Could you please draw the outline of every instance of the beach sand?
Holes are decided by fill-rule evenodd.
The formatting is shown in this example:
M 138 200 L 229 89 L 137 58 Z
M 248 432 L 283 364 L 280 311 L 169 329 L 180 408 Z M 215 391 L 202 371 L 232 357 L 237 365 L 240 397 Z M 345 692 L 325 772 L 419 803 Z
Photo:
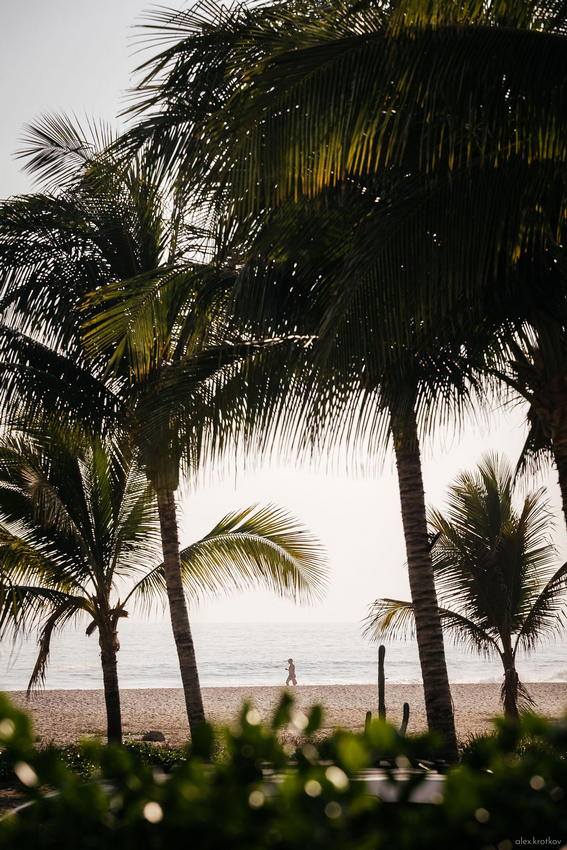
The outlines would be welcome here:
M 78 741 L 81 737 L 104 736 L 106 720 L 102 690 L 51 690 L 35 693 L 28 701 L 24 692 L 13 692 L 9 695 L 17 704 L 31 712 L 37 739 L 43 744 L 66 744 Z M 175 745 L 185 743 L 189 734 L 181 689 L 124 689 L 121 693 L 123 727 L 125 735 L 136 739 L 149 730 L 162 730 L 168 742 Z M 296 699 L 297 707 L 304 711 L 317 702 L 324 706 L 324 732 L 338 726 L 354 730 L 362 729 L 367 709 L 377 714 L 376 686 L 370 685 L 300 686 L 288 689 Z M 457 733 L 460 740 L 466 740 L 468 736 L 490 730 L 490 718 L 500 712 L 500 686 L 496 684 L 452 684 Z M 224 724 L 234 720 L 243 702 L 247 700 L 254 704 L 264 719 L 268 719 L 283 689 L 275 687 L 224 687 L 202 689 L 207 719 L 214 723 Z M 426 725 L 422 689 L 420 685 L 389 684 L 386 689 L 387 718 L 396 725 L 400 724 L 403 702 L 409 702 L 411 710 L 408 733 L 424 731 Z M 567 711 L 567 682 L 527 684 L 539 712 L 551 718 L 557 718 Z

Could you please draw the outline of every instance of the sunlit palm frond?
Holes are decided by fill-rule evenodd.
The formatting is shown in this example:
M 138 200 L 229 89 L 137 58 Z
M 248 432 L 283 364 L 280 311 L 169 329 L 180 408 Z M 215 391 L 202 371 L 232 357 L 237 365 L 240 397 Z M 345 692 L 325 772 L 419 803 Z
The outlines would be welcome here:
M 186 12 L 161 11 L 148 26 L 157 44 L 162 36 L 166 48 L 146 65 L 137 105 L 145 118 L 129 138 L 149 141 L 155 161 L 173 167 L 205 197 L 214 193 L 253 234 L 267 217 L 271 259 L 282 256 L 282 233 L 292 245 L 293 225 L 283 216 L 274 222 L 273 209 L 295 208 L 307 198 L 336 207 L 342 194 L 365 196 L 371 207 L 327 251 L 334 270 L 322 269 L 327 291 L 321 302 L 324 334 L 333 345 L 338 330 L 353 339 L 360 330 L 351 320 L 354 311 L 364 318 L 380 288 L 392 293 L 387 309 L 392 324 L 398 319 L 398 338 L 419 326 L 420 316 L 405 314 L 396 295 L 419 287 L 422 313 L 454 324 L 462 314 L 470 330 L 472 320 L 462 303 L 481 318 L 487 287 L 516 292 L 513 276 L 521 261 L 553 248 L 564 222 L 565 201 L 548 203 L 562 177 L 566 155 L 563 102 L 565 95 L 564 59 L 565 11 L 561 3 L 506 2 L 453 4 L 437 0 L 431 3 L 363 4 L 342 2 L 225 8 L 212 2 Z M 249 292 L 257 314 L 264 306 L 265 288 L 259 297 Z
M 371 604 L 368 615 L 365 619 L 364 633 L 365 637 L 369 637 L 373 640 L 378 640 L 387 637 L 394 639 L 398 638 L 403 640 L 413 637 L 415 633 L 415 624 L 413 606 L 411 602 L 386 598 L 377 600 Z
M 45 535 L 31 522 L 11 522 L 6 525 L 0 525 L 0 570 L 2 584 L 12 592 L 19 593 L 24 586 L 34 586 L 43 588 L 47 592 L 83 594 L 90 578 L 88 569 L 84 568 L 80 558 L 71 548 L 71 555 L 63 537 L 59 536 L 54 540 L 52 535 Z
M 261 508 L 253 507 L 228 514 L 205 537 L 181 551 L 182 576 L 185 589 L 190 599 L 198 599 L 204 594 L 216 594 L 253 587 L 266 587 L 276 593 L 296 601 L 310 601 L 321 595 L 326 583 L 326 557 L 319 541 L 291 515 L 282 509 L 271 505 Z M 138 582 L 132 593 L 139 598 L 165 593 L 163 567 L 159 566 Z
M 531 1 L 514 4 L 522 12 L 511 16 L 509 3 L 482 4 L 461 4 L 462 16 L 454 13 L 456 6 L 441 1 L 427 4 L 397 3 L 390 14 L 375 5 L 359 17 L 349 4 L 332 4 L 327 10 L 313 9 L 316 25 L 296 15 L 297 27 L 292 48 L 283 27 L 279 46 L 276 39 L 262 52 L 261 34 L 252 33 L 237 57 L 248 72 L 245 83 L 214 114 L 209 131 L 219 147 L 224 143 L 222 166 L 233 166 L 225 183 L 233 185 L 235 196 L 258 202 L 260 198 L 249 190 L 255 180 L 263 189 L 262 203 L 272 205 L 291 193 L 318 191 L 356 175 L 378 170 L 393 161 L 417 164 L 425 171 L 439 166 L 457 168 L 478 156 L 492 164 L 529 153 L 531 158 L 563 162 L 567 153 L 559 128 L 564 88 L 563 39 L 555 32 L 543 29 Z M 256 35 L 259 55 L 255 63 L 250 43 Z M 297 144 L 304 135 L 309 144 Z M 261 12 L 256 25 L 262 30 Z
M 132 463 L 128 469 L 127 477 L 124 483 L 119 504 L 114 506 L 112 544 L 112 556 L 109 560 L 109 570 L 117 576 L 126 575 L 135 575 L 153 569 L 161 556 L 161 538 L 154 491 L 148 484 L 146 476 L 139 467 Z
M 180 272 L 174 265 L 151 269 L 132 279 L 121 280 L 93 292 L 84 302 L 84 309 L 91 312 L 98 307 L 93 317 L 86 321 L 84 344 L 88 353 L 95 356 L 110 350 L 114 352 L 109 361 L 110 368 L 115 368 L 120 356 L 125 356 L 138 374 L 146 375 L 155 361 L 156 347 L 163 356 L 167 356 L 168 334 L 163 340 L 155 337 L 165 325 L 164 312 L 167 308 L 168 292 L 177 282 Z M 171 323 L 167 323 L 170 331 Z

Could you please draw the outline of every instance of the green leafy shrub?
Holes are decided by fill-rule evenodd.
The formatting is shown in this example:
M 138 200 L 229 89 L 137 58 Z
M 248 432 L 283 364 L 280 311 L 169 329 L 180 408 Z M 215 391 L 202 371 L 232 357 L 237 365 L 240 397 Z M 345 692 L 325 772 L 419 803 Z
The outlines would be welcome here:
M 167 747 L 157 746 L 149 742 L 130 741 L 124 744 L 125 749 L 138 755 L 141 761 L 146 764 L 158 767 L 167 772 L 171 770 L 173 766 L 187 759 L 187 749 L 178 747 Z M 87 778 L 96 774 L 98 767 L 89 754 L 90 748 L 79 745 L 71 745 L 63 747 L 49 747 L 45 748 L 78 776 Z M 0 782 L 5 782 L 14 778 L 13 769 L 8 750 L 3 750 L 0 754 Z
M 387 724 L 375 721 L 364 735 L 338 732 L 320 746 L 309 742 L 295 751 L 281 741 L 281 731 L 295 721 L 292 700 L 284 695 L 270 726 L 262 725 L 256 712 L 245 705 L 235 726 L 218 732 L 204 725 L 188 751 L 155 767 L 155 749 L 140 745 L 117 747 L 88 743 L 79 748 L 85 764 L 93 765 L 88 779 L 78 774 L 71 760 L 52 750 L 35 750 L 28 718 L 0 696 L 0 738 L 4 762 L 33 804 L 0 820 L 0 848 L 24 850 L 147 850 L 193 847 L 202 850 L 395 850 L 442 850 L 492 848 L 511 850 L 518 843 L 541 839 L 548 846 L 561 847 L 567 837 L 567 760 L 567 727 L 532 716 L 515 725 L 498 721 L 495 735 L 478 741 L 461 764 L 448 770 L 444 782 L 444 799 L 427 805 L 410 802 L 410 791 L 425 780 L 425 774 L 414 774 L 407 783 L 389 771 L 400 800 L 388 804 L 371 795 L 357 774 L 376 763 L 379 754 L 394 754 L 399 766 L 408 766 L 430 747 L 430 739 L 403 739 Z M 314 709 L 308 718 L 295 718 L 296 724 L 306 736 L 316 732 L 321 720 L 320 709 Z M 518 754 L 522 740 L 527 738 L 535 745 Z
M 136 754 L 144 763 L 158 767 L 166 771 L 170 771 L 175 765 L 187 760 L 188 754 L 187 748 L 179 747 L 160 746 L 144 741 L 131 741 L 124 744 L 124 746 L 128 751 Z
M 561 749 L 560 738 L 559 745 L 555 735 L 533 735 L 529 733 L 533 725 L 535 715 L 525 717 L 519 729 L 519 733 L 514 736 L 514 755 L 523 756 L 537 753 L 554 755 L 560 759 L 567 759 L 567 752 Z M 461 762 L 478 766 L 489 758 L 494 748 L 495 738 L 500 732 L 494 731 L 471 736 L 459 745 Z M 510 736 L 507 736 L 507 745 L 512 746 Z M 501 725 L 499 720 L 495 724 L 497 728 Z

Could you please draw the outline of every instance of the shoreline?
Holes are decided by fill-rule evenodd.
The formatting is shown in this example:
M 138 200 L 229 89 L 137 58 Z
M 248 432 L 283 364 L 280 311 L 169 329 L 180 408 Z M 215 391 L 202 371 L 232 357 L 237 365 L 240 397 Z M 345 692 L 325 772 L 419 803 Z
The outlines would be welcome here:
M 344 685 L 300 685 L 296 687 L 270 686 L 222 686 L 201 688 L 207 719 L 214 724 L 226 724 L 234 721 L 244 701 L 252 702 L 264 721 L 268 720 L 283 690 L 293 693 L 298 709 L 304 711 L 317 702 L 324 708 L 323 735 L 337 726 L 353 730 L 362 730 L 367 709 L 377 715 L 377 688 L 375 684 Z M 6 691 L 7 696 L 20 707 L 30 712 L 38 743 L 62 745 L 73 743 L 83 737 L 104 736 L 106 721 L 103 690 L 41 690 L 27 698 L 24 691 Z M 178 688 L 123 688 L 121 692 L 122 718 L 125 739 L 136 740 L 149 730 L 161 730 L 170 744 L 179 745 L 187 741 L 189 734 L 182 689 Z M 461 683 L 451 685 L 458 739 L 462 739 L 491 730 L 491 718 L 500 713 L 500 685 L 496 683 Z M 395 725 L 401 724 L 403 702 L 410 703 L 409 733 L 414 734 L 426 730 L 426 720 L 422 686 L 418 684 L 387 684 L 386 689 L 387 718 Z M 536 702 L 535 711 L 555 720 L 567 712 L 567 682 L 524 683 Z

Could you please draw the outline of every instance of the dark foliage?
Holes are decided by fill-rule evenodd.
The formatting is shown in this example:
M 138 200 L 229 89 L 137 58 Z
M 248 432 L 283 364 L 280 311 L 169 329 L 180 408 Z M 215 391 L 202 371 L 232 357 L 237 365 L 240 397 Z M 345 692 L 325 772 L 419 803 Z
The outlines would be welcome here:
M 563 802 L 567 781 L 567 727 L 527 715 L 519 725 L 498 720 L 495 734 L 474 742 L 460 765 L 448 770 L 443 785 L 443 799 L 427 804 L 411 802 L 410 795 L 426 780 L 427 772 L 408 774 L 405 780 L 389 772 L 399 797 L 397 803 L 386 803 L 369 794 L 360 774 L 382 753 L 397 752 L 398 767 L 404 767 L 431 744 L 430 739 L 403 739 L 386 723 L 375 721 L 362 736 L 338 731 L 327 742 L 324 761 L 315 743 L 306 744 L 292 755 L 276 733 L 295 721 L 310 736 L 321 723 L 320 709 L 314 709 L 307 719 L 294 713 L 291 700 L 284 696 L 269 727 L 260 723 L 256 712 L 245 706 L 234 728 L 217 733 L 205 724 L 184 759 L 175 757 L 169 775 L 155 767 L 156 748 L 136 745 L 124 747 L 84 745 L 80 754 L 94 766 L 86 779 L 77 774 L 75 757 L 63 759 L 55 750 L 34 750 L 29 721 L 4 698 L 0 700 L 0 739 L 4 748 L 3 763 L 10 766 L 31 804 L 0 821 L 0 848 L 78 850 L 190 847 L 210 850 L 308 847 L 312 850 L 376 850 L 382 848 L 447 848 L 512 847 L 519 838 L 550 838 L 559 845 L 567 833 L 567 808 Z M 526 735 L 533 745 L 521 747 Z

